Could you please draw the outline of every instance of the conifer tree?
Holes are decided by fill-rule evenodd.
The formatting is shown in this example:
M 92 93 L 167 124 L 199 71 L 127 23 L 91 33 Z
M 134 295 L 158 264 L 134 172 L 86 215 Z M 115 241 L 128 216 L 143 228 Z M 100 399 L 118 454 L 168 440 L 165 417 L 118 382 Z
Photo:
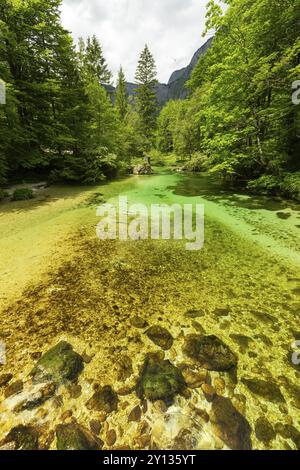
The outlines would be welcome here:
M 117 83 L 116 92 L 115 104 L 119 118 L 123 121 L 124 121 L 126 115 L 128 110 L 128 100 L 126 88 L 126 82 L 125 75 L 123 71 L 122 66 L 119 71 Z
M 97 79 L 99 83 L 104 84 L 110 84 L 112 76 L 109 70 L 105 59 L 103 53 L 101 45 L 99 41 L 95 35 L 91 36 L 93 37 L 88 37 L 86 44 L 84 42 L 82 38 L 80 38 L 79 43 L 79 59 L 85 76 L 88 80 L 93 79 Z
M 137 86 L 137 106 L 140 119 L 141 130 L 145 138 L 149 140 L 153 135 L 156 125 L 157 101 L 156 91 L 157 79 L 156 80 L 157 75 L 155 61 L 147 45 L 146 45 L 140 56 L 136 73 L 135 78 Z

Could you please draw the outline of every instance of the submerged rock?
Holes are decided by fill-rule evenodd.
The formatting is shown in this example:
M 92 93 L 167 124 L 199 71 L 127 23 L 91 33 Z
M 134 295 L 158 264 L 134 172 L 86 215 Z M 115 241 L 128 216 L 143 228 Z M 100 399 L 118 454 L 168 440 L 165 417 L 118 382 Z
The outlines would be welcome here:
M 183 351 L 189 357 L 197 361 L 205 369 L 213 371 L 225 371 L 229 370 L 237 365 L 237 360 L 236 356 L 225 343 L 223 343 L 220 339 L 213 335 L 209 336 L 199 335 L 190 335 L 186 338 Z
M 131 325 L 139 329 L 143 329 L 147 327 L 148 326 L 148 322 L 142 318 L 138 316 L 136 316 L 130 319 L 130 321 Z
M 86 404 L 87 408 L 91 410 L 104 412 L 108 414 L 112 412 L 117 410 L 118 406 L 118 399 L 117 395 L 110 386 L 104 386 L 95 392 L 94 394 Z
M 200 310 L 192 309 L 185 312 L 185 317 L 187 318 L 191 318 L 193 319 L 203 317 L 205 316 L 205 312 Z
M 44 384 L 33 384 L 29 389 L 24 391 L 5 400 L 4 406 L 9 409 L 16 412 L 33 409 L 42 404 L 49 399 L 52 398 L 55 393 L 56 389 L 55 385 L 51 383 Z
M 39 441 L 39 436 L 37 431 L 34 427 L 30 426 L 19 425 L 19 426 L 13 428 L 8 434 L 4 440 L 4 444 L 10 443 L 14 442 L 15 446 L 15 449 L 22 450 L 38 450 L 39 446 L 38 439 Z
M 23 389 L 23 382 L 21 379 L 10 384 L 5 390 L 4 394 L 5 398 L 21 393 Z
M 13 377 L 13 375 L 9 373 L 7 374 L 1 374 L 0 377 L 0 387 L 2 387 L 6 385 L 7 385 L 8 381 L 9 383 Z
M 251 429 L 246 419 L 235 409 L 230 400 L 227 398 L 217 396 L 212 403 L 212 408 L 210 418 L 215 433 L 227 446 L 233 450 L 249 450 L 252 448 L 251 437 Z
M 75 352 L 70 344 L 64 341 L 62 341 L 45 353 L 38 361 L 36 365 L 30 374 L 32 377 L 34 382 L 42 382 L 51 381 L 59 384 L 66 380 L 73 381 L 75 380 L 83 369 L 83 361 L 81 356 Z
M 98 438 L 94 437 L 88 430 L 81 426 L 72 422 L 71 424 L 62 424 L 58 425 L 56 429 L 57 445 L 57 450 L 101 450 L 103 446 L 103 442 Z
M 123 382 L 127 380 L 133 373 L 132 361 L 130 357 L 126 355 L 125 355 L 121 357 L 120 358 L 117 363 L 117 370 L 118 368 L 117 375 L 117 380 Z
M 148 355 L 145 360 L 140 376 L 137 383 L 136 390 L 138 397 L 142 399 L 145 398 L 151 401 L 161 400 L 168 401 L 172 401 L 175 395 L 183 391 L 186 385 L 183 377 L 181 371 L 167 360 L 157 359 L 159 358 Z
M 173 338 L 169 331 L 162 327 L 158 326 L 154 326 L 149 328 L 146 332 L 146 334 L 151 341 L 155 344 L 163 349 L 163 350 L 167 350 L 171 348 L 173 344 Z
M 265 443 L 268 443 L 276 437 L 276 434 L 272 426 L 268 420 L 264 417 L 261 417 L 256 421 L 255 426 L 255 434 L 258 440 Z
M 269 401 L 276 403 L 281 403 L 285 402 L 285 400 L 278 385 L 275 383 L 270 381 L 266 381 L 259 379 L 247 379 L 243 378 L 241 381 L 251 392 Z
M 138 406 L 137 406 L 133 408 L 128 417 L 128 422 L 140 422 L 141 418 L 141 408 Z

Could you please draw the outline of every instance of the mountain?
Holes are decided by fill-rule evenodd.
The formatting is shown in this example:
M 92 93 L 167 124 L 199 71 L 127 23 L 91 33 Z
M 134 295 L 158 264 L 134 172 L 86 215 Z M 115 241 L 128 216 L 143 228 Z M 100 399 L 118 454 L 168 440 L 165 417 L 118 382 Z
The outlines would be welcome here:
M 195 52 L 189 65 L 179 70 L 173 72 L 167 84 L 157 83 L 157 98 L 159 107 L 163 107 L 166 102 L 172 99 L 185 99 L 188 95 L 189 91 L 185 86 L 186 82 L 190 79 L 192 72 L 196 65 L 200 57 L 205 54 L 212 44 L 213 38 L 211 38 Z M 134 98 L 136 93 L 136 89 L 137 85 L 133 83 L 127 82 L 126 84 L 128 96 Z M 108 92 L 112 97 L 112 100 L 114 100 L 115 87 L 108 85 L 106 88 Z

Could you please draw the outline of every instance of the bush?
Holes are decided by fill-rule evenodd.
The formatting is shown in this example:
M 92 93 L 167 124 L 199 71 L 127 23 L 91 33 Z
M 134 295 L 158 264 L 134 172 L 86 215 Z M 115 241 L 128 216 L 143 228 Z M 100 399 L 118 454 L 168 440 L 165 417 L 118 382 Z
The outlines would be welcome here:
M 198 152 L 195 152 L 192 156 L 189 162 L 187 162 L 184 166 L 184 170 L 187 171 L 194 172 L 198 172 L 207 171 L 208 167 L 208 157 Z
M 280 179 L 281 178 L 270 175 L 265 175 L 255 180 L 249 181 L 248 186 L 247 186 L 250 191 L 264 195 L 275 195 L 279 193 L 280 191 Z
M 145 154 L 150 157 L 151 161 L 151 164 L 155 166 L 165 166 L 164 156 L 163 155 L 159 150 L 155 149 L 151 149 L 150 151 Z
M 0 189 L 0 201 L 2 201 L 6 196 L 6 194 L 4 190 Z
M 32 190 L 27 188 L 23 188 L 21 189 L 16 189 L 13 194 L 12 199 L 14 201 L 20 201 L 32 199 L 34 198 L 34 194 Z
M 282 182 L 280 186 L 282 193 L 287 197 L 300 201 L 300 172 L 296 172 L 294 173 L 286 174 L 284 177 Z

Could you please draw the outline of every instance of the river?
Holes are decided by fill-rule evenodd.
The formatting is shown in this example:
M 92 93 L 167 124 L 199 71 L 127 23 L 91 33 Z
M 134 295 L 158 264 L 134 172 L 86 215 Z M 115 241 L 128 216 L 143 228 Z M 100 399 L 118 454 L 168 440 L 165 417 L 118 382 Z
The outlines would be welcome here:
M 247 195 L 225 189 L 209 175 L 184 175 L 160 169 L 156 175 L 143 177 L 133 176 L 88 189 L 50 186 L 33 201 L 1 204 L 0 209 L 0 293 L 1 321 L 0 338 L 6 346 L 6 363 L 1 368 L 1 374 L 10 373 L 26 387 L 30 387 L 28 376 L 38 357 L 61 340 L 67 340 L 78 353 L 89 357 L 78 380 L 79 393 L 74 395 L 68 386 L 62 385 L 54 397 L 39 407 L 18 413 L 11 410 L 11 404 L 3 400 L 0 427 L 0 439 L 13 427 L 21 423 L 37 425 L 44 447 L 55 448 L 55 439 L 50 439 L 54 429 L 67 415 L 88 428 L 92 418 L 97 419 L 85 406 L 97 386 L 109 385 L 120 391 L 118 412 L 111 413 L 102 425 L 100 436 L 105 443 L 110 430 L 116 431 L 116 448 L 142 448 L 146 446 L 170 449 L 181 432 L 180 446 L 201 449 L 228 448 L 219 428 L 208 419 L 200 420 L 198 409 L 210 416 L 212 404 L 204 396 L 201 388 L 191 388 L 186 396 L 177 396 L 171 407 L 164 411 L 162 404 L 149 403 L 142 419 L 148 427 L 147 433 L 140 429 L 142 423 L 128 422 L 128 413 L 140 403 L 135 393 L 122 394 L 122 388 L 133 388 L 146 353 L 158 350 L 142 329 L 132 325 L 133 318 L 140 317 L 150 325 L 166 328 L 173 338 L 172 347 L 165 351 L 165 359 L 182 369 L 194 367 L 184 353 L 184 342 L 190 334 L 214 335 L 226 344 L 236 356 L 238 361 L 235 373 L 211 371 L 209 380 L 219 394 L 229 398 L 239 413 L 247 419 L 251 429 L 252 446 L 257 449 L 293 449 L 300 445 L 300 367 L 292 363 L 292 345 L 300 336 L 300 206 L 291 202 Z M 119 195 L 127 196 L 129 203 L 158 204 L 205 204 L 205 243 L 201 251 L 186 251 L 184 241 L 144 240 L 123 242 L 118 240 L 99 241 L 96 236 L 96 206 L 102 202 L 116 202 Z M 132 362 L 130 374 L 120 374 L 120 366 Z M 182 430 L 187 430 L 188 437 L 182 438 Z

